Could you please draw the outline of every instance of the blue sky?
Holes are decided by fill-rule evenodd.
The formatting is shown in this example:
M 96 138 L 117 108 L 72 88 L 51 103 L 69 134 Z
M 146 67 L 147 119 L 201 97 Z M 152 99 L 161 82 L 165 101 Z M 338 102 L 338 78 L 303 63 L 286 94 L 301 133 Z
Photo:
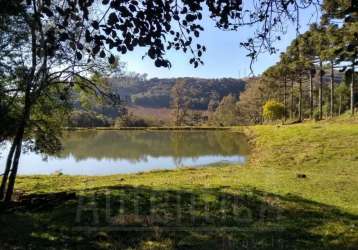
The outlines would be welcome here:
M 148 58 L 141 59 L 147 50 L 140 48 L 120 57 L 126 64 L 126 70 L 131 72 L 144 73 L 148 74 L 148 78 L 156 77 L 160 78 L 183 77 L 191 77 L 214 78 L 230 77 L 239 78 L 250 75 L 250 59 L 246 57 L 247 51 L 238 45 L 254 32 L 255 27 L 243 27 L 237 32 L 227 32 L 219 30 L 214 27 L 214 23 L 210 20 L 206 20 L 203 24 L 205 30 L 202 32 L 198 41 L 207 47 L 207 51 L 203 57 L 204 64 L 195 69 L 189 64 L 190 54 L 185 54 L 181 52 L 171 51 L 167 53 L 167 57 L 172 63 L 172 68 L 168 69 L 155 67 L 153 61 Z M 269 54 L 262 54 L 255 63 L 253 68 L 256 75 L 261 73 L 267 68 L 277 62 L 279 57 L 279 53 L 271 55 Z M 283 52 L 296 35 L 295 25 L 292 24 L 288 26 L 287 33 L 281 36 L 282 40 L 275 45 Z M 315 10 L 308 9 L 301 12 L 301 27 L 300 32 L 304 32 L 310 23 L 317 21 L 317 16 L 311 17 Z

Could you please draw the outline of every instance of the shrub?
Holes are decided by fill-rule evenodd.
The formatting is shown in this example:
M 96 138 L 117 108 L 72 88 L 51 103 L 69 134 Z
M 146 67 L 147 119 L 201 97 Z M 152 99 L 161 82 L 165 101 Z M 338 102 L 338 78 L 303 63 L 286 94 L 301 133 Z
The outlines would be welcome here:
M 82 111 L 74 111 L 70 116 L 69 122 L 69 126 L 72 127 L 108 127 L 112 125 L 112 120 L 107 117 L 100 114 L 94 113 L 96 112 Z
M 263 107 L 263 116 L 265 120 L 273 121 L 276 120 L 282 119 L 284 112 L 284 108 L 283 104 L 275 100 L 271 99 L 266 102 Z
M 324 118 L 329 116 L 329 106 L 328 104 L 324 104 L 322 107 L 322 119 L 324 119 Z M 313 118 L 315 121 L 319 121 L 320 119 L 320 112 L 319 107 L 316 107 L 313 112 Z
M 313 114 L 313 119 L 316 121 L 320 120 L 320 115 L 319 108 L 315 108 L 317 109 L 314 109 Z
M 116 119 L 115 126 L 118 127 L 148 127 L 151 125 L 145 119 L 135 116 L 132 114 L 126 114 Z

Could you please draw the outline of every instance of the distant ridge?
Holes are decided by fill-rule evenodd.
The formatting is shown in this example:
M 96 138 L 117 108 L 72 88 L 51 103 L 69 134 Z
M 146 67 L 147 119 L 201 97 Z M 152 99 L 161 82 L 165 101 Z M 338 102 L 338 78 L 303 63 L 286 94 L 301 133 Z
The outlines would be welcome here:
M 113 89 L 116 93 L 125 98 L 129 105 L 133 105 L 151 108 L 170 108 L 170 92 L 176 81 L 180 79 L 185 80 L 191 97 L 191 109 L 206 110 L 210 101 L 220 102 L 223 97 L 231 94 L 239 98 L 241 92 L 244 91 L 246 84 L 246 80 L 231 78 L 209 79 L 188 77 L 178 78 L 167 78 L 159 79 L 161 78 L 144 79 L 140 78 L 136 79 L 126 77 L 116 78 L 108 79 Z

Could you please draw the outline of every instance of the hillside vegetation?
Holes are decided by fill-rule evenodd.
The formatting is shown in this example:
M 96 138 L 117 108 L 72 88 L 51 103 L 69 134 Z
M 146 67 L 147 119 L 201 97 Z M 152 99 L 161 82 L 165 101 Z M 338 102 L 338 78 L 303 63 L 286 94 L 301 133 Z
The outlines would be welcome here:
M 192 78 L 175 78 L 165 79 L 153 78 L 148 80 L 141 78 L 130 79 L 125 77 L 126 78 L 111 79 L 109 80 L 113 88 L 120 96 L 124 96 L 129 103 L 140 106 L 154 108 L 166 108 L 170 107 L 171 91 L 177 80 L 185 80 L 187 92 L 190 93 L 190 108 L 194 109 L 207 110 L 210 101 L 214 101 L 219 102 L 225 96 L 232 94 L 238 97 L 245 87 L 246 82 L 244 80 L 231 78 L 214 79 Z

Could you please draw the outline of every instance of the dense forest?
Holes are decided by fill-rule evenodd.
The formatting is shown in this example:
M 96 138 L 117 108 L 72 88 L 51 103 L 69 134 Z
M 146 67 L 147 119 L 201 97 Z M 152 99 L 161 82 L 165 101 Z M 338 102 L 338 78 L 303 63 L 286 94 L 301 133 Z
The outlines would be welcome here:
M 191 78 L 175 78 L 165 79 L 153 78 L 148 80 L 142 77 L 135 77 L 131 79 L 128 77 L 124 77 L 118 78 L 109 79 L 111 85 L 115 92 L 124 98 L 130 104 L 146 107 L 163 108 L 170 108 L 171 96 L 170 98 L 172 88 L 178 80 L 185 80 L 187 90 L 190 94 L 190 108 L 198 110 L 207 110 L 210 101 L 216 101 L 220 102 L 223 97 L 230 94 L 239 96 L 245 87 L 245 83 L 243 80 L 231 78 L 213 79 Z

